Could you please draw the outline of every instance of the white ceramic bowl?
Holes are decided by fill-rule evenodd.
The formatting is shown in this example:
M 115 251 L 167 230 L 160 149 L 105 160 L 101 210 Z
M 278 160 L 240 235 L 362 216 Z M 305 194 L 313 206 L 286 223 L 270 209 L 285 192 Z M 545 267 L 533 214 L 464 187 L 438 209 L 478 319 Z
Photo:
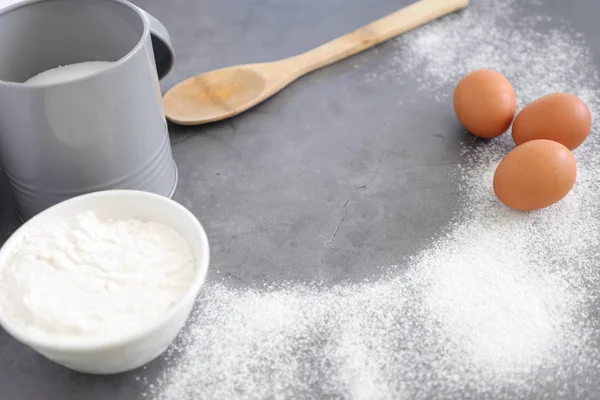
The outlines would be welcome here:
M 70 369 L 85 373 L 102 374 L 118 373 L 137 368 L 159 356 L 173 341 L 185 323 L 191 311 L 198 293 L 204 283 L 209 263 L 209 246 L 206 234 L 200 223 L 191 212 L 176 202 L 165 197 L 141 191 L 125 190 L 109 190 L 84 195 L 64 201 L 36 215 L 20 227 L 6 242 L 0 250 L 0 270 L 5 265 L 7 258 L 17 243 L 19 238 L 30 230 L 63 218 L 71 217 L 88 210 L 92 210 L 101 218 L 113 218 L 117 219 L 134 218 L 166 224 L 176 230 L 188 240 L 196 261 L 194 278 L 188 290 L 176 305 L 142 330 L 108 340 L 76 345 L 67 341 L 42 341 L 32 337 L 19 328 L 3 311 L 0 304 L 0 324 L 9 334 L 22 343 L 29 346 L 49 359 Z

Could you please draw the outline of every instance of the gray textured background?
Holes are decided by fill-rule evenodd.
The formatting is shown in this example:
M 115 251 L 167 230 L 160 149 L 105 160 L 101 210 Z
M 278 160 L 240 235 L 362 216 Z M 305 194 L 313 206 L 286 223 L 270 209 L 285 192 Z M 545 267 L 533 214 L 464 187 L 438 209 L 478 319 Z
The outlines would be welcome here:
M 432 101 L 429 95 L 416 91 L 410 79 L 364 80 L 374 65 L 388 61 L 393 48 L 384 44 L 376 49 L 307 76 L 255 109 L 228 121 L 200 127 L 171 127 L 172 149 L 181 174 L 176 199 L 192 210 L 205 225 L 212 247 L 211 279 L 224 279 L 229 285 L 246 286 L 273 280 L 320 280 L 326 285 L 376 275 L 380 266 L 390 265 L 419 250 L 427 240 L 442 228 L 458 204 L 457 188 L 451 180 L 461 159 L 461 143 L 468 141 L 454 117 L 451 105 Z M 177 55 L 175 69 L 161 82 L 164 90 L 188 76 L 224 66 L 279 59 L 302 52 L 408 4 L 410 0 L 136 0 L 138 4 L 161 20 L 170 29 Z M 57 366 L 19 344 L 0 329 L 0 400 L 83 399 L 136 399 L 145 389 L 132 373 L 109 377 L 84 376 Z M 546 15 L 563 17 L 584 34 L 595 53 L 600 55 L 599 27 L 600 4 L 595 0 L 572 2 L 548 0 L 544 5 Z M 5 181 L 1 181 L 0 238 L 1 242 L 18 226 Z M 573 382 L 570 398 L 594 398 L 599 388 L 597 378 Z M 156 376 L 161 370 L 160 358 L 149 365 L 143 375 Z M 534 386 L 530 396 L 538 397 Z

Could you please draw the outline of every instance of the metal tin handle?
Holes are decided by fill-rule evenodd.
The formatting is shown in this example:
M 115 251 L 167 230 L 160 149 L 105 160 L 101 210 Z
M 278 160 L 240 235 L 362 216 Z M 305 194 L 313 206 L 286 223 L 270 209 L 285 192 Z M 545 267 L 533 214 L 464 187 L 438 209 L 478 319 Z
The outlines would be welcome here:
M 148 22 L 152 38 L 152 43 L 156 66 L 159 79 L 161 79 L 171 71 L 174 63 L 174 51 L 171 42 L 170 34 L 164 25 L 154 17 L 139 7 L 135 6 L 137 8 L 142 12 Z

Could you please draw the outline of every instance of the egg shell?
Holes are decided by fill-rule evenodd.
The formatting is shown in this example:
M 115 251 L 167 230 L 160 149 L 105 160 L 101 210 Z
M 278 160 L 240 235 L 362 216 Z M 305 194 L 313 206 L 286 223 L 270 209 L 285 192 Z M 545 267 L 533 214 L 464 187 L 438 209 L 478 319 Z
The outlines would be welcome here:
M 541 139 L 553 140 L 562 144 L 572 151 L 583 143 L 589 134 L 592 124 L 592 117 L 589 109 L 583 101 L 573 94 L 565 93 L 553 93 L 541 97 L 529 104 L 520 111 L 513 124 L 512 135 L 515 144 L 519 145 L 532 140 Z
M 557 202 L 567 195 L 574 185 L 577 173 L 576 162 L 574 157 L 569 149 L 557 142 L 542 139 L 527 142 L 517 147 L 507 154 L 498 166 L 493 179 L 493 189 L 499 200 L 507 206 L 514 209 L 524 211 L 540 209 L 551 205 Z
M 480 137 L 490 139 L 503 134 L 509 127 L 514 117 L 516 110 L 516 96 L 513 88 L 509 81 L 499 72 L 488 69 L 478 69 L 464 76 L 458 83 L 454 93 L 453 104 L 458 119 L 469 132 Z

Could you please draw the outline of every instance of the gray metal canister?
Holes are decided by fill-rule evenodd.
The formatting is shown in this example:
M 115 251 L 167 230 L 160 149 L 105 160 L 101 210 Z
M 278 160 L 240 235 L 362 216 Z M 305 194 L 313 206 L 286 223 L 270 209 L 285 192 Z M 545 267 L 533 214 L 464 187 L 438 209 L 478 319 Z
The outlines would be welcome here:
M 159 22 L 135 6 L 123 0 L 31 0 L 18 3 L 0 11 L 0 162 L 14 194 L 18 213 L 24 220 L 61 201 L 80 194 L 109 189 L 136 189 L 171 197 L 177 183 L 177 171 L 172 155 L 158 80 L 170 70 L 173 59 L 168 34 Z M 88 61 L 111 61 L 110 66 L 91 75 L 61 83 L 41 84 L 23 83 L 40 72 L 59 66 Z M 153 42 L 160 47 L 155 54 Z

